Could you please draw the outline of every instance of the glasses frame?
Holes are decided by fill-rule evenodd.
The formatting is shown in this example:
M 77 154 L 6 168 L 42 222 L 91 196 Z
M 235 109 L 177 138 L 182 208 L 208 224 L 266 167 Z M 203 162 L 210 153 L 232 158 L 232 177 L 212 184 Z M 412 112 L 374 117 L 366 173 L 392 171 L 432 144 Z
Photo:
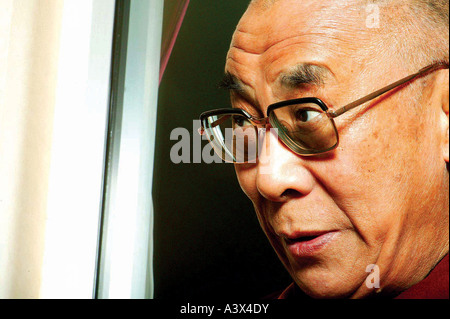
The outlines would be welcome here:
M 372 100 L 390 91 L 419 77 L 440 69 L 449 69 L 449 64 L 445 62 L 437 62 L 421 69 L 417 72 L 401 79 L 354 101 L 334 111 L 329 109 L 327 105 L 321 100 L 315 97 L 309 97 L 286 100 L 269 105 L 267 109 L 267 116 L 263 118 L 256 118 L 252 116 L 246 111 L 242 109 L 236 108 L 217 109 L 204 112 L 200 115 L 201 128 L 199 130 L 199 134 L 203 135 L 206 134 L 209 139 L 205 126 L 207 117 L 212 116 L 225 114 L 236 115 L 240 115 L 244 116 L 257 128 L 262 126 L 266 127 L 269 122 L 272 127 L 279 129 L 282 134 L 278 136 L 284 144 L 295 153 L 302 156 L 310 156 L 328 152 L 336 148 L 339 143 L 339 134 L 337 130 L 333 119 L 341 115 L 354 108 Z M 281 128 L 270 122 L 270 114 L 276 109 L 291 105 L 301 104 L 302 103 L 313 103 L 318 105 L 327 115 L 334 127 L 337 141 L 335 145 L 325 150 L 315 151 L 299 152 L 297 144 L 288 137 Z

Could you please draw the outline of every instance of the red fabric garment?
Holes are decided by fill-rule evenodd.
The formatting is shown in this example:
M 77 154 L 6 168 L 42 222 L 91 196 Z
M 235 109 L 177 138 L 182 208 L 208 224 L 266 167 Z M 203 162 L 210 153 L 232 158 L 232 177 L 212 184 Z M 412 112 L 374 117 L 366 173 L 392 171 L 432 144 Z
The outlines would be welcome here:
M 430 273 L 427 277 L 420 282 L 398 295 L 395 299 L 449 299 L 449 255 L 447 254 Z
M 449 255 L 447 254 L 429 274 L 425 279 L 401 293 L 393 299 L 449 299 Z M 304 294 L 293 282 L 279 295 L 277 299 L 287 299 L 310 298 L 305 294 Z
M 294 284 L 296 283 L 292 283 L 279 295 L 277 299 L 292 299 L 296 298 L 295 295 L 296 287 L 298 287 Z

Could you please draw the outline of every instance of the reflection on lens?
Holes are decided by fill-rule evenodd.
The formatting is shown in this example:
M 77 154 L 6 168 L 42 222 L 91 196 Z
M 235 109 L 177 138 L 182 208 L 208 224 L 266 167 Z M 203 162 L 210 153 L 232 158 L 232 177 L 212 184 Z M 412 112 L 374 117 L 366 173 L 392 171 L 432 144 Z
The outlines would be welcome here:
M 237 163 L 254 162 L 256 161 L 257 148 L 257 130 L 244 115 L 228 114 L 209 116 L 206 121 L 206 126 L 205 130 L 216 152 L 224 161 Z
M 276 109 L 271 113 L 271 124 L 281 130 L 279 135 L 293 150 L 300 154 L 313 154 L 333 148 L 337 143 L 337 134 L 333 123 L 325 112 L 317 105 L 313 103 L 306 103 L 286 106 Z

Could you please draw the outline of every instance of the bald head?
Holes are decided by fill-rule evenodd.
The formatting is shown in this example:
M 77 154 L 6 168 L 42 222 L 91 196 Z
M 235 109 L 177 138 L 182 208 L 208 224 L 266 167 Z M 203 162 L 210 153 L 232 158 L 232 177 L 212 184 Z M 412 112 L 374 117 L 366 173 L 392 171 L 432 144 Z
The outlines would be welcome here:
M 268 119 L 284 136 L 265 132 L 258 147 L 262 155 L 255 164 L 235 166 L 239 182 L 246 195 L 252 200 L 261 226 L 278 255 L 299 288 L 313 297 L 359 297 L 377 293 L 389 295 L 396 294 L 421 280 L 448 251 L 448 70 L 436 69 L 419 78 L 414 73 L 432 63 L 448 59 L 448 6 L 444 1 L 394 0 L 254 0 L 240 21 L 233 36 L 226 60 L 224 87 L 230 89 L 232 108 L 244 110 L 253 119 Z M 334 121 L 336 137 L 339 136 L 337 148 L 321 157 L 309 157 L 295 151 L 296 141 L 309 143 L 309 137 L 323 136 L 322 113 L 311 101 L 320 101 L 331 110 L 339 114 L 339 109 L 350 105 L 351 110 Z M 365 286 L 368 264 L 376 264 L 381 271 L 382 293 Z M 322 234 L 311 241 L 320 244 L 306 243 L 310 234 Z M 387 94 L 379 96 L 381 87 L 392 88 Z M 398 86 L 400 78 L 410 79 L 406 85 Z M 330 130 L 326 130 L 326 142 L 330 141 Z M 370 23 L 371 14 L 376 16 L 375 23 Z
M 393 38 L 398 34 L 402 35 L 403 45 L 397 48 L 404 56 L 403 58 L 411 60 L 416 66 L 429 64 L 438 61 L 443 61 L 448 63 L 449 59 L 449 7 L 448 0 L 411 0 L 407 1 L 389 0 L 379 0 L 374 3 L 380 3 L 384 9 L 387 24 L 385 27 L 386 34 Z
M 404 1 L 404 0 L 400 2 L 402 2 L 412 7 L 424 9 L 429 12 L 433 17 L 435 15 L 440 18 L 437 19 L 439 20 L 443 19 L 444 24 L 446 20 L 448 25 L 449 13 L 449 2 L 446 0 L 410 0 Z M 263 8 L 271 8 L 269 7 L 280 0 L 251 0 L 250 5 L 254 5 Z M 373 0 L 369 3 L 376 4 L 390 4 L 399 3 L 400 1 L 396 0 Z M 361 3 L 365 4 L 369 4 L 368 0 L 361 0 Z
M 355 3 L 362 9 L 367 9 L 367 5 L 377 5 L 380 15 L 379 33 L 383 34 L 383 40 L 389 39 L 395 41 L 387 46 L 391 48 L 400 55 L 400 60 L 404 60 L 411 61 L 411 67 L 418 67 L 438 61 L 443 61 L 448 63 L 449 59 L 449 4 L 448 0 L 374 0 L 370 1 L 364 0 L 357 0 Z M 271 8 L 274 4 L 284 0 L 251 0 L 249 7 L 253 9 L 265 11 Z

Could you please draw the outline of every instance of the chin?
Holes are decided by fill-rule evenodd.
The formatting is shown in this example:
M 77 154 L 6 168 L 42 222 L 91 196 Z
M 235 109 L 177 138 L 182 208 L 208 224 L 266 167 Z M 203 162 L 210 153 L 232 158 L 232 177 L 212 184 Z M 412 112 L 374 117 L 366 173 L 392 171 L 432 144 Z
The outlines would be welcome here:
M 301 270 L 292 276 L 297 284 L 303 292 L 313 298 L 320 299 L 337 299 L 352 298 L 359 289 L 364 285 L 364 281 L 367 274 L 360 276 L 363 278 L 357 277 L 349 277 L 339 272 L 332 272 L 324 270 L 320 271 L 314 270 Z

